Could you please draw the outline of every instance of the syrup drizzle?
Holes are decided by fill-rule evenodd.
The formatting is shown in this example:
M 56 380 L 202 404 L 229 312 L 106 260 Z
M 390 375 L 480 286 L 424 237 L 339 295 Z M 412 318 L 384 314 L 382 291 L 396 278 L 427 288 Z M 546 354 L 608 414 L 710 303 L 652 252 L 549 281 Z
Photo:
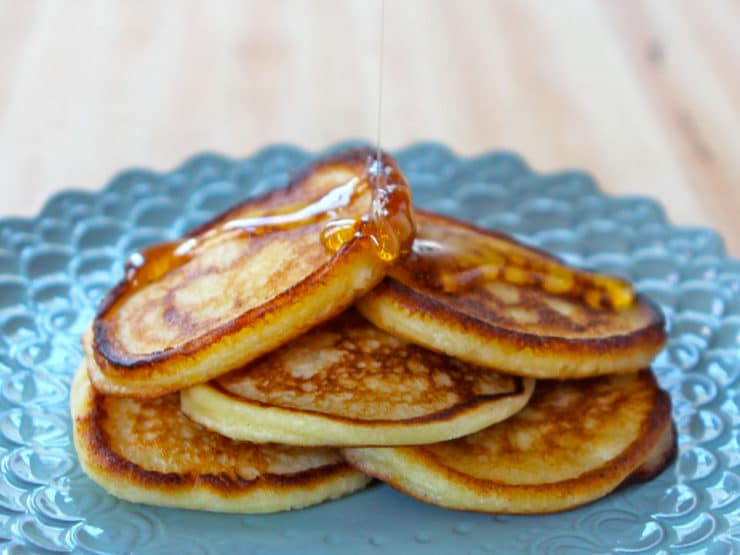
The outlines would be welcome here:
M 379 0 L 379 34 L 378 95 L 376 133 L 376 149 L 375 158 L 368 158 L 366 168 L 366 178 L 373 181 L 377 194 L 373 197 L 370 215 L 359 219 L 347 219 L 331 221 L 324 229 L 321 238 L 323 245 L 332 252 L 336 252 L 341 246 L 356 237 L 366 235 L 372 240 L 377 254 L 381 260 L 392 262 L 410 251 L 410 245 L 400 240 L 402 236 L 414 238 L 415 230 L 410 194 L 403 178 L 393 172 L 391 167 L 384 162 L 381 149 L 381 137 L 382 119 L 385 0 Z M 403 183 L 402 187 L 393 183 L 394 179 L 399 183 Z M 405 232 L 399 234 L 399 229 Z M 398 217 L 391 216 L 395 213 Z
M 332 217 L 339 209 L 347 206 L 364 190 L 363 183 L 359 178 L 352 178 L 347 183 L 331 190 L 316 201 L 289 212 L 276 213 L 248 218 L 234 218 L 197 236 L 155 245 L 132 255 L 126 263 L 126 278 L 138 287 L 157 280 L 166 273 L 188 262 L 199 252 L 227 238 L 239 235 L 255 237 L 272 231 L 287 230 L 316 222 L 325 217 Z
M 129 292 L 158 280 L 167 273 L 187 263 L 198 254 L 226 239 L 237 237 L 256 237 L 272 232 L 289 230 L 323 221 L 327 221 L 321 234 L 321 243 L 333 254 L 352 239 L 366 237 L 371 240 L 378 258 L 389 263 L 410 251 L 415 229 L 411 207 L 410 191 L 400 173 L 390 164 L 369 156 L 365 173 L 331 189 L 317 200 L 295 207 L 284 208 L 261 216 L 231 219 L 198 235 L 152 246 L 132 255 L 126 263 L 126 280 Z M 348 207 L 369 190 L 372 192 L 370 212 L 357 218 L 339 218 L 339 211 Z
M 366 237 L 372 241 L 377 255 L 382 261 L 391 262 L 410 252 L 415 230 L 410 191 L 401 175 L 381 159 L 368 159 L 365 180 L 374 184 L 370 212 L 361 218 L 341 219 L 330 221 L 325 227 L 321 235 L 322 244 L 331 252 L 335 252 L 353 238 Z
M 479 244 L 472 238 L 464 243 L 416 237 L 412 251 L 402 264 L 394 265 L 389 274 L 401 282 L 419 285 L 451 295 L 460 295 L 467 291 L 494 281 L 499 281 L 518 286 L 538 287 L 549 293 L 577 299 L 596 309 L 623 309 L 634 303 L 636 293 L 628 282 L 615 277 L 574 269 L 534 253 L 528 254 L 504 248 L 496 249 L 489 245 Z

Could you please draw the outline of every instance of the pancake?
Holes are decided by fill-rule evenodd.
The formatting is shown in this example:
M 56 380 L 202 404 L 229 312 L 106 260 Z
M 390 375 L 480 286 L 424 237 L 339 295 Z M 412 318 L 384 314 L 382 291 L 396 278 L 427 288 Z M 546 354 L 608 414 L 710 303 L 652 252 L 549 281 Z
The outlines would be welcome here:
M 670 460 L 675 440 L 670 414 L 671 408 L 669 395 L 659 389 L 651 372 L 644 369 L 638 373 L 607 376 L 581 380 L 539 382 L 530 403 L 520 412 L 509 419 L 470 436 L 425 446 L 388 448 L 347 448 L 342 451 L 346 459 L 358 469 L 424 501 L 448 508 L 495 513 L 547 513 L 567 510 L 595 500 L 611 492 L 630 477 L 647 478 L 656 473 Z
M 541 379 L 566 379 L 625 372 L 648 366 L 666 341 L 663 316 L 659 308 L 642 295 L 636 295 L 629 284 L 616 278 L 570 268 L 556 258 L 520 243 L 507 236 L 445 217 L 416 210 L 417 232 L 412 253 L 398 262 L 384 281 L 355 304 L 361 313 L 376 325 L 400 337 L 473 363 L 494 368 L 501 372 Z
M 410 249 L 414 228 L 409 188 L 394 161 L 385 154 L 382 163 L 368 164 L 375 152 L 358 148 L 314 163 L 292 180 L 288 187 L 247 201 L 173 243 L 158 245 L 130 257 L 125 277 L 102 301 L 86 341 L 90 378 L 97 389 L 108 394 L 144 397 L 154 397 L 205 381 L 245 364 L 345 309 L 382 279 L 392 261 Z
M 180 413 L 177 393 L 151 400 L 131 399 L 97 394 L 91 386 L 85 371 L 81 366 L 74 378 L 71 395 L 71 409 L 74 426 L 74 442 L 82 468 L 92 479 L 113 495 L 129 501 L 154 505 L 211 511 L 257 513 L 281 511 L 303 507 L 348 494 L 365 486 L 370 480 L 348 466 L 335 449 L 259 445 L 231 440 L 206 430 Z
M 402 445 L 436 442 L 472 433 L 510 416 L 525 405 L 534 387 L 534 381 L 500 374 L 431 351 L 396 338 L 375 327 L 353 311 L 349 311 L 241 369 L 213 381 L 181 392 L 181 408 L 188 416 L 207 427 L 229 437 L 259 442 L 274 442 L 296 445 Z

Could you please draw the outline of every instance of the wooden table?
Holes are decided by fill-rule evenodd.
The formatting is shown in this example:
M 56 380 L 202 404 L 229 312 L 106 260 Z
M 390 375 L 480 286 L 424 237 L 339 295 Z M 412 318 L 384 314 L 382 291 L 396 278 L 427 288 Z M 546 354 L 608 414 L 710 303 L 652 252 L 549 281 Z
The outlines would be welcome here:
M 540 171 L 574 167 L 590 170 L 608 192 L 655 196 L 679 224 L 710 226 L 721 231 L 731 252 L 740 256 L 740 2 L 729 0 L 655 0 L 638 2 L 578 0 L 500 1 L 388 0 L 385 10 L 385 75 L 382 136 L 384 146 L 394 148 L 416 140 L 437 139 L 466 154 L 496 148 L 515 149 Z M 153 2 L 0 0 L 0 215 L 36 213 L 48 195 L 65 187 L 99 189 L 116 170 L 132 165 L 169 169 L 191 154 L 206 148 L 241 157 L 270 142 L 289 141 L 314 149 L 348 137 L 375 138 L 378 86 L 379 0 L 201 1 Z

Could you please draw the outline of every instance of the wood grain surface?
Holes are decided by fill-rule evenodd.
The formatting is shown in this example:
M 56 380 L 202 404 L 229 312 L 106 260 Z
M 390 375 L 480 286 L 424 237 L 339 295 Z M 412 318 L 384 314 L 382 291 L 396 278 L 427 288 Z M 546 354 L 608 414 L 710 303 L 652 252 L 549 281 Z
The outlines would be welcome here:
M 655 196 L 676 223 L 718 228 L 733 255 L 740 255 L 740 1 L 649 0 L 645 1 L 543 0 L 388 0 L 385 10 L 385 72 L 382 144 L 391 149 L 419 140 L 441 140 L 463 155 L 502 147 L 520 152 L 538 171 L 580 167 L 593 173 L 607 192 Z M 32 215 L 55 190 L 70 187 L 98 189 L 120 168 L 133 165 L 167 169 L 200 150 L 213 150 L 243 157 L 270 142 L 285 141 L 316 149 L 345 138 L 375 138 L 378 84 L 379 0 L 190 1 L 0 0 L 0 215 Z

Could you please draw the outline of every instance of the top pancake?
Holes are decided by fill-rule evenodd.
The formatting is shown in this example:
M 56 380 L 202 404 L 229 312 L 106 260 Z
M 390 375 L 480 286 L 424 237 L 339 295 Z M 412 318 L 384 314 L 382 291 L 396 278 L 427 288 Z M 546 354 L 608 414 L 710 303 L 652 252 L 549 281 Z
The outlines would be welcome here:
M 645 298 L 634 294 L 629 284 L 618 279 L 570 268 L 556 258 L 520 243 L 507 236 L 449 218 L 416 210 L 417 232 L 412 253 L 400 261 L 382 283 L 358 301 L 357 308 L 373 323 L 395 335 L 470 362 L 526 377 L 563 379 L 633 371 L 648 365 L 666 341 L 661 311 Z
M 314 163 L 285 188 L 245 202 L 174 243 L 156 246 L 131 257 L 126 276 L 101 303 L 88 344 L 90 380 L 103 393 L 139 396 L 156 396 L 207 380 L 243 364 L 298 335 L 349 306 L 357 296 L 372 288 L 385 274 L 390 262 L 410 247 L 414 229 L 408 185 L 392 159 L 384 155 L 382 172 L 367 167 L 372 151 L 360 148 Z

